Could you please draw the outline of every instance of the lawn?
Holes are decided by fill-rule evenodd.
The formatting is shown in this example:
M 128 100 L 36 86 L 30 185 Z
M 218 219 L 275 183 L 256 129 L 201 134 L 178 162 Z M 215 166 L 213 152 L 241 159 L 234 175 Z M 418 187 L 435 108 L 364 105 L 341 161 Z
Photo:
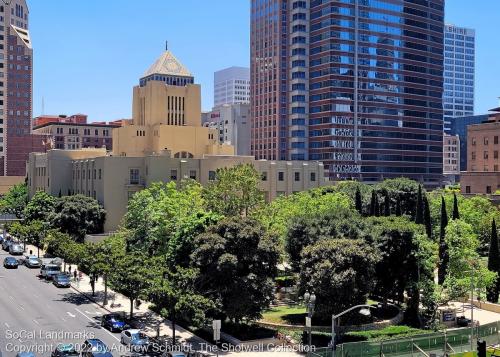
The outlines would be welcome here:
M 282 306 L 274 307 L 268 310 L 263 313 L 263 321 L 271 323 L 283 324 L 296 325 L 305 325 L 306 308 L 302 306 L 296 305 L 298 306 Z

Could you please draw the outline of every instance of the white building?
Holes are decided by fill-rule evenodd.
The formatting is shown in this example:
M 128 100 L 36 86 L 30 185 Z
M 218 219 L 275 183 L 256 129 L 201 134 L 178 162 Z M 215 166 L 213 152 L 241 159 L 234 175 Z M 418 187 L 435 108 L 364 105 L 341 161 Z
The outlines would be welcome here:
M 234 67 L 234 66 L 215 72 L 214 75 L 214 107 L 215 107 L 225 104 L 246 103 L 250 103 L 250 72 L 249 68 L 243 67 Z
M 213 108 L 211 112 L 206 113 L 205 126 L 218 129 L 219 143 L 231 145 L 235 147 L 235 154 L 238 155 L 249 156 L 250 154 L 251 127 L 250 118 L 250 105 L 247 103 L 239 103 L 235 104 L 226 104 Z
M 474 114 L 475 68 L 475 30 L 451 25 L 445 25 L 445 49 L 444 96 L 443 100 L 444 112 L 444 131 L 449 134 L 451 121 L 454 117 L 470 116 Z
M 445 133 L 443 137 L 443 174 L 446 178 L 446 182 L 452 184 L 459 181 L 460 171 L 460 139 L 459 135 L 449 135 Z

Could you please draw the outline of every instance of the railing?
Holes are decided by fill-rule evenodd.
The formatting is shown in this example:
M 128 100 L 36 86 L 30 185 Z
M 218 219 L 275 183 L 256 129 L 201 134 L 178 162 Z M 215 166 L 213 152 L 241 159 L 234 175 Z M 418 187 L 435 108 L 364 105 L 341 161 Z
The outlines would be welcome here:
M 457 329 L 441 332 L 414 336 L 410 338 L 389 340 L 374 342 L 365 342 L 345 343 L 337 346 L 335 357 L 378 357 L 382 356 L 391 357 L 411 357 L 424 356 L 434 354 L 443 356 L 446 353 L 457 353 L 470 351 L 471 343 L 470 328 Z M 475 339 L 479 338 L 486 341 L 487 345 L 500 344 L 500 321 L 480 326 L 474 329 L 473 343 L 473 347 L 476 348 Z M 320 348 L 310 354 L 315 357 L 330 357 L 332 354 L 331 348 Z

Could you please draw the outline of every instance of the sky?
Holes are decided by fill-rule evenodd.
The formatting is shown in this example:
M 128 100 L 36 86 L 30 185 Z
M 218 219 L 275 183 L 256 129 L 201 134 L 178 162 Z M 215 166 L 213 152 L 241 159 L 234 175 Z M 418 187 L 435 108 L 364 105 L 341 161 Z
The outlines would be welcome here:
M 164 52 L 166 40 L 170 50 L 195 75 L 195 82 L 202 85 L 202 109 L 209 110 L 213 104 L 213 72 L 231 66 L 249 66 L 249 0 L 78 0 L 27 0 L 30 12 L 30 31 L 34 48 L 34 116 L 42 115 L 42 97 L 45 114 L 89 114 L 89 121 L 106 121 L 131 117 L 132 89 L 144 72 Z M 446 0 L 446 22 L 476 29 L 476 113 L 481 114 L 497 105 L 500 94 L 500 30 L 497 25 L 500 12 L 500 0 L 476 0 L 470 7 L 470 0 Z

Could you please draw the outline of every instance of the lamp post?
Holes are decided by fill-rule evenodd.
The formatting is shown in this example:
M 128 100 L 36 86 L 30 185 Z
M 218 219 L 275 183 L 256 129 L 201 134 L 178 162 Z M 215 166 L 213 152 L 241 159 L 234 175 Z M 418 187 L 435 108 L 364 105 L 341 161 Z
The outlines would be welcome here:
M 336 315 L 332 315 L 332 339 L 331 343 L 332 347 L 332 357 L 335 357 L 335 335 L 336 319 L 356 309 L 360 308 L 362 309 L 358 312 L 362 315 L 365 316 L 370 316 L 370 310 L 371 308 L 375 308 L 374 306 L 363 304 L 365 305 L 357 305 L 350 308 Z
M 308 342 L 308 350 L 307 355 L 310 356 L 311 349 L 312 345 L 312 324 L 311 320 L 314 313 L 315 304 L 316 300 L 316 296 L 313 291 L 313 293 L 306 292 L 304 295 L 304 301 L 306 305 L 307 316 L 306 321 L 306 328 L 307 326 L 309 331 Z

